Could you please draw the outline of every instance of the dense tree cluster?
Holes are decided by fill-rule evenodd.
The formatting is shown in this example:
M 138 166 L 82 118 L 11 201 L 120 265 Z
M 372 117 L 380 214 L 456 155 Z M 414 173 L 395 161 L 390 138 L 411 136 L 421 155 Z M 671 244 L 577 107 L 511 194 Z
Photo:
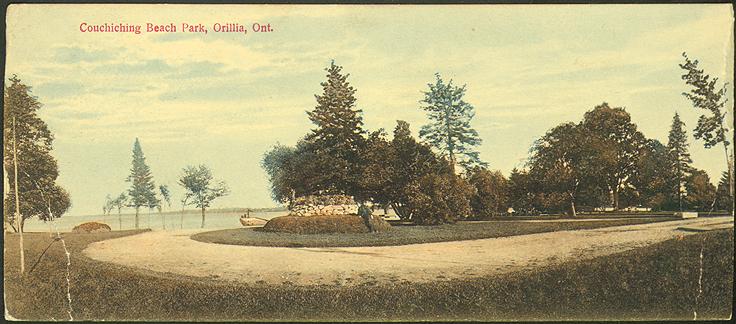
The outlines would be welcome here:
M 611 106 L 605 102 L 586 112 L 579 123 L 563 123 L 549 130 L 533 144 L 525 169 L 514 169 L 508 179 L 498 171 L 490 170 L 473 148 L 481 143 L 479 135 L 470 125 L 474 107 L 463 99 L 466 89 L 444 81 L 438 74 L 420 102 L 420 108 L 427 112 L 428 123 L 421 128 L 418 140 L 412 136 L 408 122 L 398 120 L 391 139 L 383 129 L 371 132 L 364 129 L 361 110 L 356 107 L 355 92 L 341 68 L 333 63 L 327 69 L 327 81 L 322 83 L 323 93 L 316 96 L 317 106 L 306 114 L 316 127 L 293 147 L 277 144 L 264 155 L 262 165 L 270 179 L 272 197 L 277 201 L 290 204 L 298 196 L 326 194 L 344 194 L 352 196 L 360 203 L 394 210 L 400 218 L 419 224 L 450 223 L 466 217 L 492 217 L 510 214 L 568 213 L 574 217 L 579 211 L 618 210 L 628 207 L 647 207 L 656 210 L 703 210 L 724 209 L 731 201 L 728 192 L 728 171 L 716 188 L 705 172 L 694 168 L 689 154 L 685 124 L 677 113 L 673 118 L 667 144 L 645 137 L 624 108 Z
M 654 139 L 647 139 L 637 128 L 624 108 L 613 108 L 604 103 L 585 113 L 582 122 L 562 124 L 549 131 L 534 144 L 528 164 L 529 172 L 513 171 L 510 193 L 513 208 L 521 212 L 566 212 L 574 216 L 581 208 L 587 211 L 606 207 L 616 210 L 626 207 L 647 207 L 657 210 L 712 210 L 722 206 L 716 206 L 716 187 L 712 185 L 706 173 L 693 167 L 688 150 L 687 135 L 679 115 L 675 114 L 666 146 Z
M 422 128 L 423 137 L 439 138 L 443 132 L 450 135 L 450 140 L 422 143 L 412 136 L 408 122 L 398 120 L 391 140 L 383 129 L 371 132 L 363 130 L 362 111 L 356 108 L 355 90 L 347 80 L 348 74 L 342 74 L 342 68 L 333 63 L 327 69 L 327 81 L 322 83 L 323 93 L 316 96 L 317 106 L 306 114 L 316 127 L 293 147 L 276 144 L 264 156 L 261 164 L 270 178 L 272 199 L 290 205 L 296 197 L 317 194 L 345 194 L 353 196 L 359 203 L 393 209 L 400 218 L 422 224 L 435 224 L 449 222 L 471 215 L 470 198 L 476 191 L 464 178 L 454 172 L 455 155 L 464 155 L 463 161 L 477 159 L 478 154 L 469 149 L 481 142 L 476 133 L 469 125 L 473 107 L 462 100 L 464 89 L 453 86 L 451 82 L 446 84 L 437 75 L 437 84 L 426 93 L 426 110 L 430 112 L 430 119 L 441 116 L 464 119 L 460 122 L 440 125 L 436 121 Z M 433 152 L 433 142 L 439 153 Z M 446 95 L 452 100 L 441 100 Z M 462 161 L 462 165 L 471 165 Z

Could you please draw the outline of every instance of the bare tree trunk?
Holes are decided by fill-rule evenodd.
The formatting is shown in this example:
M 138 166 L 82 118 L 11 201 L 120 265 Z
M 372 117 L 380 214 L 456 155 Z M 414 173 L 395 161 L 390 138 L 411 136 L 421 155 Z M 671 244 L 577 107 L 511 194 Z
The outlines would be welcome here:
M 21 275 L 24 274 L 25 268 L 24 255 L 23 228 L 22 219 L 19 208 L 19 201 L 18 178 L 18 168 L 17 153 L 17 149 L 16 124 L 16 120 L 13 116 L 13 150 L 14 172 L 14 181 L 15 203 L 15 215 L 16 221 L 18 225 L 19 241 L 20 257 L 20 265 Z
M 574 219 L 577 215 L 576 214 L 576 209 L 574 200 L 571 200 L 571 214 Z
M 183 228 L 184 212 L 185 210 L 183 206 L 182 209 L 180 223 L 180 229 L 184 229 Z
M 204 228 L 205 224 L 205 209 L 203 206 L 201 209 L 201 213 L 202 219 L 201 228 Z
M 618 211 L 619 209 L 619 185 L 618 185 L 614 188 L 613 193 L 613 207 L 615 211 Z
M 204 228 L 204 207 L 202 207 L 202 228 Z
M 164 215 L 161 210 L 160 212 L 159 210 L 159 213 L 162 219 L 163 226 L 163 230 L 167 229 L 166 228 L 165 216 Z
M 118 208 L 118 214 L 119 218 L 118 216 L 119 222 L 119 230 L 122 230 L 122 221 L 121 210 L 122 209 Z
M 136 206 L 135 213 L 135 229 L 139 229 L 139 206 Z
M 569 193 L 570 199 L 571 212 L 571 216 L 574 218 L 576 218 L 577 214 L 576 213 L 575 200 L 575 196 L 573 193 Z

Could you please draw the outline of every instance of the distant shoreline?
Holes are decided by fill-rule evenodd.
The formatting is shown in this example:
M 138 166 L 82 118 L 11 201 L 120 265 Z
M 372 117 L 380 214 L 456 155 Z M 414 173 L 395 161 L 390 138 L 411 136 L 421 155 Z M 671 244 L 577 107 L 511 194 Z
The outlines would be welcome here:
M 215 208 L 206 210 L 207 215 L 213 214 L 232 213 L 245 213 L 249 208 L 252 213 L 256 212 L 283 212 L 288 210 L 288 208 L 284 206 L 278 207 L 246 208 L 248 207 L 240 208 Z M 113 211 L 109 215 L 95 214 L 65 215 L 61 217 L 71 217 L 112 216 L 118 216 L 117 212 Z M 168 209 L 161 214 L 172 215 L 181 215 L 183 210 Z M 201 209 L 185 209 L 183 214 L 197 214 L 201 213 Z M 150 210 L 141 208 L 139 215 L 145 215 L 149 213 Z M 119 215 L 135 215 L 135 213 L 127 210 Z M 150 214 L 158 214 L 158 211 L 154 209 Z

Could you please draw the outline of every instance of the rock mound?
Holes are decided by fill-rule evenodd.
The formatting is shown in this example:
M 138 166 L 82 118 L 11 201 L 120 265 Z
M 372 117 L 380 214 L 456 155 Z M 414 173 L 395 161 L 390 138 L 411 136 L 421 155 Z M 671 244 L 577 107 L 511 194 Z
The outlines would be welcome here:
M 336 215 L 344 215 L 357 214 L 358 206 L 351 196 L 341 195 L 311 195 L 296 198 L 290 206 L 290 211 L 289 215 L 294 216 Z
M 72 233 L 91 233 L 110 232 L 112 228 L 106 224 L 98 222 L 88 222 L 77 225 L 73 228 Z
M 305 216 L 296 216 L 288 215 L 274 218 L 268 221 L 262 229 L 263 231 L 274 232 L 281 232 L 299 234 L 349 233 L 368 233 L 369 230 L 364 221 L 359 215 L 327 215 Z M 390 230 L 391 226 L 379 216 L 373 215 L 371 221 L 374 231 L 379 232 Z

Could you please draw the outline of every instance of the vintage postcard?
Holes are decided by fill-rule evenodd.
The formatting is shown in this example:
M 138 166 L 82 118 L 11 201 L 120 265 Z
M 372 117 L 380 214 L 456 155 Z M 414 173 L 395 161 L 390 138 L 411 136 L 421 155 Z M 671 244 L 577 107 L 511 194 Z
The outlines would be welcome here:
M 730 320 L 733 307 L 734 10 L 730 4 L 572 5 L 348 5 L 13 4 L 7 7 L 3 113 L 4 319 L 34 321 L 442 321 Z

